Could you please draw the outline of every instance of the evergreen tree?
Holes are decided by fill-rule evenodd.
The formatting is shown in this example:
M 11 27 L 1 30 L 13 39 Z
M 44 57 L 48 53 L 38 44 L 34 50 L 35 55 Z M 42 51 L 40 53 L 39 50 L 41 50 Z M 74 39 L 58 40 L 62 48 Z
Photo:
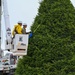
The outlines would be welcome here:
M 40 4 L 40 6 L 38 10 L 38 15 L 37 15 L 31 28 L 31 29 L 33 33 L 33 37 L 29 39 L 28 54 L 28 55 L 23 57 L 23 59 L 20 59 L 18 65 L 15 75 L 74 75 L 75 73 L 75 10 L 70 0 L 43 0 Z

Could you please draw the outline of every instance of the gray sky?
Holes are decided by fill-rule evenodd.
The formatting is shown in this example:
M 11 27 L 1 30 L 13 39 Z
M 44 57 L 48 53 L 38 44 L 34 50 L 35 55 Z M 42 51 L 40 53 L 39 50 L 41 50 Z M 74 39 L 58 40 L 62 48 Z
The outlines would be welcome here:
M 32 24 L 37 13 L 37 11 L 39 7 L 39 1 L 42 1 L 40 0 L 7 0 L 8 8 L 9 15 L 10 21 L 10 26 L 12 31 L 13 28 L 15 23 L 16 25 L 17 23 L 20 19 L 23 23 L 27 23 L 28 27 L 27 26 L 27 31 L 30 31 L 30 27 Z M 2 26 L 2 39 L 3 37 L 1 44 L 2 49 L 6 48 L 4 47 L 5 43 L 4 45 L 5 41 L 4 43 L 6 34 L 5 29 L 5 25 L 3 15 L 2 16 L 2 22 L 1 20 Z M 74 6 L 75 6 L 75 0 L 71 0 Z
M 71 1 L 73 4 L 75 8 L 75 0 L 71 0 Z

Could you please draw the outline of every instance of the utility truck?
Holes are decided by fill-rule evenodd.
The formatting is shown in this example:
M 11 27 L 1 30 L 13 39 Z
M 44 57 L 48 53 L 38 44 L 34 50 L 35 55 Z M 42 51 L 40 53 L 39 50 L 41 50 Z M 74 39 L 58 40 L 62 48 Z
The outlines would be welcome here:
M 6 53 L 6 55 L 0 59 L 0 72 L 3 74 L 8 73 L 9 75 L 9 73 L 13 74 L 15 69 L 16 69 L 17 64 L 16 66 L 17 62 L 17 60 L 18 60 L 16 55 L 15 57 L 12 53 L 8 52 L 10 53 Z
M 12 74 L 12 70 L 13 71 L 16 69 L 17 65 L 18 59 L 24 57 L 22 56 L 27 55 L 28 42 L 29 34 L 16 34 L 13 40 L 12 38 L 10 24 L 9 16 L 8 11 L 7 4 L 7 0 L 2 0 L 3 10 L 4 14 L 4 18 L 6 30 L 6 34 L 5 47 L 5 51 L 10 51 L 4 56 L 0 55 L 2 56 L 0 60 L 0 71 L 3 73 L 8 73 Z

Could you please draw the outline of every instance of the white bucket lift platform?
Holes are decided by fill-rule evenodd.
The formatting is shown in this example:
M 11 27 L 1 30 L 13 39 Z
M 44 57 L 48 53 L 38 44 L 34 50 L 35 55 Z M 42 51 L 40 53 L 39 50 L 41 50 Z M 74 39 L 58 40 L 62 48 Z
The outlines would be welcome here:
M 14 39 L 13 40 L 13 45 L 14 45 L 12 50 L 9 52 L 13 52 L 13 56 L 14 55 L 20 56 L 27 55 L 28 42 L 28 39 L 29 35 L 27 34 L 16 34 Z

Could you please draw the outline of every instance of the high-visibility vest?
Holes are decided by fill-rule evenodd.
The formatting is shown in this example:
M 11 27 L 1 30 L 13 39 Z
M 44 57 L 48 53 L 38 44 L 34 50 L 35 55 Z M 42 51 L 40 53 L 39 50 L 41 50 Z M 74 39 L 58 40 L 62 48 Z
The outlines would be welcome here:
M 22 29 L 20 25 L 18 24 L 19 25 L 15 25 L 12 33 L 13 37 L 15 34 L 22 34 Z

